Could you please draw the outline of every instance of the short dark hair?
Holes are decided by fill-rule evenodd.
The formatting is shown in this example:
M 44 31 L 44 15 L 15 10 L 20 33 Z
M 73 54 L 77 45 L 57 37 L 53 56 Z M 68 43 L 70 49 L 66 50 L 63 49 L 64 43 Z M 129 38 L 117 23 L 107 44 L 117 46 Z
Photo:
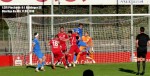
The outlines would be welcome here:
M 69 29 L 68 33 L 72 34 L 72 31 L 70 30 Z
M 39 33 L 35 32 L 34 35 L 35 36 Z
M 90 33 L 86 31 L 85 33 L 89 34 Z
M 63 28 L 64 29 L 63 25 L 62 27 L 61 25 L 60 29 Z
M 55 38 L 58 38 L 58 35 L 55 35 Z
M 88 69 L 89 70 L 85 70 L 83 73 L 83 76 L 94 76 L 94 74 L 92 70 Z
M 79 28 L 82 24 L 83 27 L 83 24 L 81 23 L 79 23 Z
M 140 32 L 144 32 L 145 30 L 145 28 L 144 27 L 140 27 Z

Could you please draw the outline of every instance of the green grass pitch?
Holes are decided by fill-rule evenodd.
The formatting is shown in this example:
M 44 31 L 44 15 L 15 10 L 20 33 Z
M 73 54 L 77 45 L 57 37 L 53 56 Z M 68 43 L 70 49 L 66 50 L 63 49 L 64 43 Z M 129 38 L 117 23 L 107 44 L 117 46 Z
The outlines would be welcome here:
M 76 65 L 76 66 L 74 69 L 73 67 L 69 69 L 64 69 L 63 66 L 57 66 L 55 70 L 51 69 L 51 67 L 49 66 L 45 66 L 46 71 L 35 72 L 35 68 L 31 67 L 26 68 L 26 66 L 10 67 L 0 67 L 0 76 L 82 76 L 84 70 L 89 69 L 93 70 L 94 74 L 94 76 L 136 76 L 135 74 L 137 70 L 136 69 L 136 63 L 110 63 L 106 64 L 88 64 L 80 65 Z M 147 61 L 146 72 L 144 76 L 150 76 L 150 62 L 149 64 Z

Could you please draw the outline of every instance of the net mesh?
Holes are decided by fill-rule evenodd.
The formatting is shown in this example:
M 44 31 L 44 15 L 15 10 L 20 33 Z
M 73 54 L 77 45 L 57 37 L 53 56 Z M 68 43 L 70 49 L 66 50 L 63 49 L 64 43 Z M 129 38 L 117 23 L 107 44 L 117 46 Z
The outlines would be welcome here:
M 47 45 L 49 41 L 53 36 L 59 32 L 59 27 L 61 26 L 65 27 L 65 32 L 69 31 L 67 30 L 72 30 L 73 28 L 77 28 L 79 23 L 83 23 L 84 24 L 83 29 L 83 35 L 84 33 L 84 32 L 88 31 L 93 40 L 94 44 L 94 50 L 95 50 L 94 54 L 94 58 L 97 63 L 101 63 L 118 62 L 130 62 L 131 56 L 131 46 L 134 46 L 132 45 L 131 44 L 131 17 L 129 16 L 112 16 L 104 17 L 100 16 L 96 17 L 76 17 L 78 16 L 72 17 L 54 17 L 54 23 L 52 28 L 51 21 L 51 16 L 41 17 L 36 16 L 31 18 L 32 20 L 32 37 L 34 32 L 38 32 L 40 35 L 39 39 L 42 52 L 46 54 L 47 56 L 47 64 L 50 63 L 50 58 L 49 49 Z M 17 18 L 6 18 L 4 19 L 7 23 L 9 27 L 9 32 L 11 36 L 12 52 L 17 52 L 18 54 L 16 55 L 20 55 L 21 52 L 24 56 L 24 54 L 29 52 L 29 27 L 28 23 L 30 23 L 30 21 L 28 21 L 28 17 L 21 17 Z M 139 26 L 140 28 L 142 26 L 146 28 L 146 32 L 148 35 L 148 17 L 144 17 L 140 16 L 142 17 L 134 17 L 134 21 L 133 19 L 134 25 L 134 41 L 136 36 L 139 32 Z M 33 55 L 33 63 L 37 64 L 37 60 L 36 56 Z M 27 62 L 24 63 L 28 63 L 29 61 L 29 59 L 28 55 L 23 59 Z M 67 47 L 69 51 L 69 43 L 67 43 L 68 47 Z M 52 30 L 53 32 L 55 34 L 52 34 Z

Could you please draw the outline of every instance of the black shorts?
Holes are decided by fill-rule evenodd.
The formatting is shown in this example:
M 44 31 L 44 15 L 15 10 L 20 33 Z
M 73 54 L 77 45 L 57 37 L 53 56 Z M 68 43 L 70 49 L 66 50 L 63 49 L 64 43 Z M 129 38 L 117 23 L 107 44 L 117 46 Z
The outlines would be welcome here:
M 147 58 L 146 57 L 147 51 L 147 47 L 138 47 L 137 50 L 137 57 Z

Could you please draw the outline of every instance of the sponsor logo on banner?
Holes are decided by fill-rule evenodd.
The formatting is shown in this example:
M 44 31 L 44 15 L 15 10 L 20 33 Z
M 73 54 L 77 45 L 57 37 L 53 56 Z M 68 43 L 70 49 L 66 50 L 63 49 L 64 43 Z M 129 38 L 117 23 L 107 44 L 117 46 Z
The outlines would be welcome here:
M 118 0 L 120 4 L 121 3 L 131 3 L 132 0 Z M 144 3 L 144 0 L 133 0 L 133 3 Z
M 13 0 L 0 0 L 4 2 L 9 2 Z
M 16 60 L 15 61 L 15 66 L 22 66 L 22 61 L 19 56 L 18 56 Z

